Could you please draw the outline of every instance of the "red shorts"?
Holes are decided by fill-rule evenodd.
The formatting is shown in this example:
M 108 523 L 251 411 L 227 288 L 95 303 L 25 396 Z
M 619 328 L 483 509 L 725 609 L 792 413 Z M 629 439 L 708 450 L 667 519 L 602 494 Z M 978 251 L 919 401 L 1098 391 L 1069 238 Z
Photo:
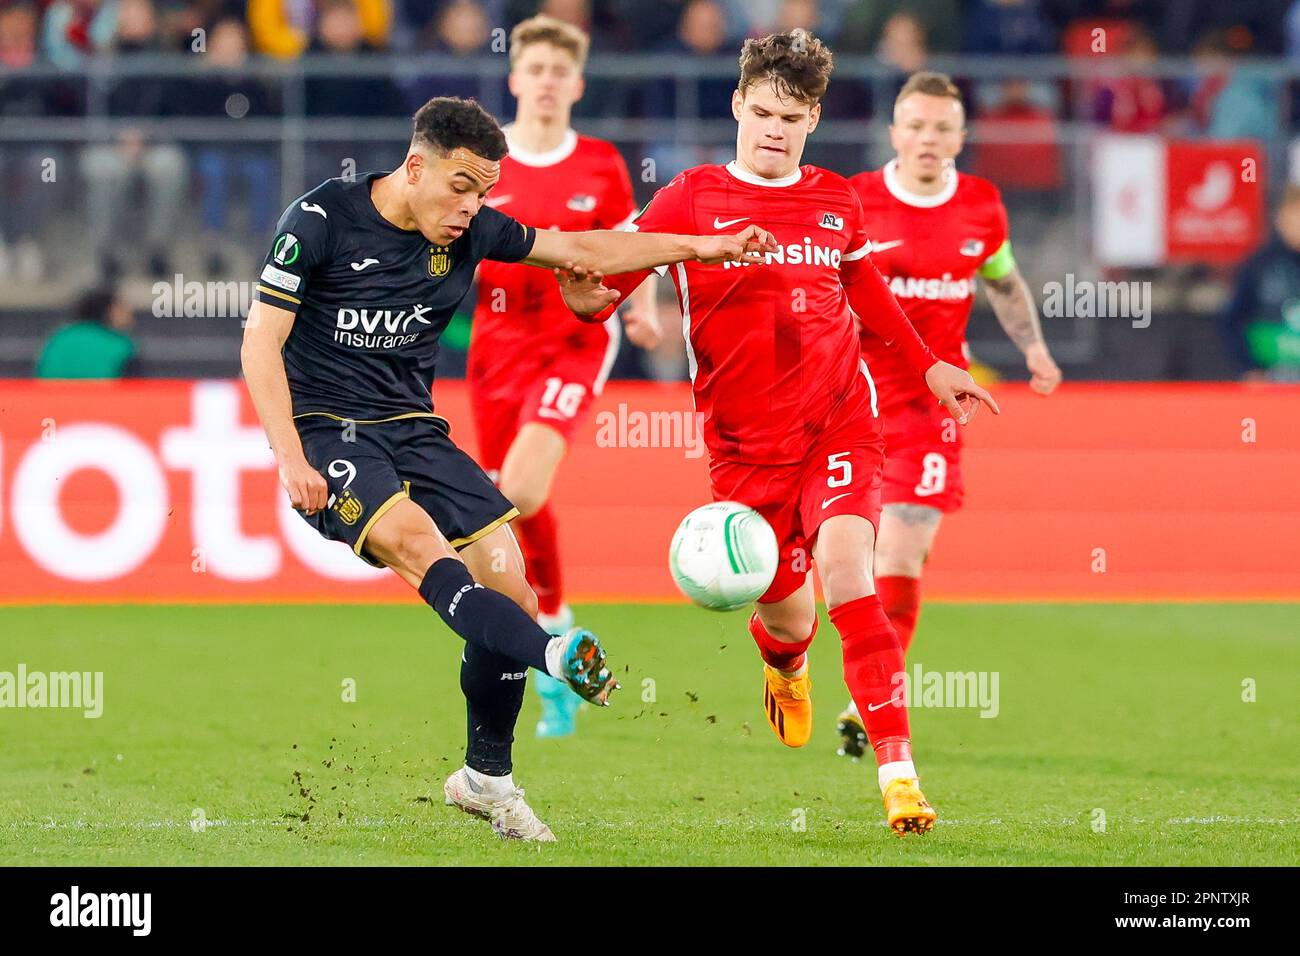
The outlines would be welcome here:
M 882 499 L 885 504 L 923 504 L 948 514 L 959 509 L 965 496 L 961 470 L 962 427 L 955 422 L 950 412 L 929 395 L 883 412 L 886 453 Z
M 573 354 L 551 363 L 537 378 L 518 382 L 513 394 L 500 392 L 500 383 L 493 383 L 494 389 L 490 392 L 483 383 L 471 378 L 468 383 L 480 449 L 478 461 L 495 481 L 510 447 L 522 426 L 530 422 L 539 422 L 550 426 L 569 442 L 604 383 L 606 353 L 591 355 Z
M 772 604 L 787 597 L 803 585 L 812 563 L 812 551 L 821 523 L 831 516 L 850 514 L 864 517 L 878 529 L 884 449 L 880 420 L 872 416 L 869 401 L 856 402 L 816 439 L 802 463 L 772 466 L 713 460 L 710 467 L 711 490 L 715 501 L 734 500 L 756 509 L 774 529 L 780 548 L 780 562 L 775 579 L 758 601 Z

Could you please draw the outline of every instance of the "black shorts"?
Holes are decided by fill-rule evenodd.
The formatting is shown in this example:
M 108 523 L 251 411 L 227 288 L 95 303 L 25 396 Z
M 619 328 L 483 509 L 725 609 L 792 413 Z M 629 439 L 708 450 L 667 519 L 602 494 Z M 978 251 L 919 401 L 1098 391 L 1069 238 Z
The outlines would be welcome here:
M 477 463 L 449 439 L 450 426 L 444 419 L 426 413 L 373 422 L 354 422 L 326 413 L 309 413 L 294 417 L 307 461 L 325 477 L 329 490 L 327 509 L 304 518 L 325 538 L 347 543 L 359 557 L 376 566 L 382 566 L 363 551 L 366 537 L 377 520 L 402 498 L 410 498 L 428 514 L 453 548 L 460 550 L 519 515 Z

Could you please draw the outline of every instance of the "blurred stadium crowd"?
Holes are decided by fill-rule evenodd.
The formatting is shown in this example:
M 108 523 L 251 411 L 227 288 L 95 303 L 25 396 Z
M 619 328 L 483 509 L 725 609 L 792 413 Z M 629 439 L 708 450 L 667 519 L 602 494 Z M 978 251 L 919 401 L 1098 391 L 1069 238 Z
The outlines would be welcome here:
M 1297 174 L 1292 132 L 1300 123 L 1300 0 L 544 0 L 0 0 L 0 340 L 7 344 L 0 374 L 30 374 L 45 336 L 82 301 L 130 282 L 112 294 L 147 312 L 149 282 L 179 275 L 246 279 L 287 199 L 339 171 L 387 168 L 401 153 L 408 115 L 431 95 L 475 95 L 504 120 L 513 112 L 505 86 L 504 38 L 513 24 L 540 11 L 583 26 L 593 37 L 588 93 L 574 114 L 580 130 L 615 140 L 628 160 L 642 202 L 681 167 L 729 158 L 735 56 L 743 38 L 804 25 L 828 40 L 840 61 L 808 159 L 848 174 L 886 160 L 889 107 L 905 75 L 924 67 L 947 69 L 964 90 L 973 135 L 960 168 L 993 179 L 1006 195 L 1016 242 L 1032 283 L 1088 269 L 1088 138 L 1098 131 L 1259 142 L 1272 170 L 1267 184 L 1278 231 L 1261 257 L 1300 278 L 1300 227 L 1285 229 L 1284 188 Z M 1061 353 L 1067 373 L 1134 378 L 1231 378 L 1259 370 L 1237 327 L 1250 319 L 1237 269 L 1210 265 L 1125 272 L 1154 281 L 1158 312 L 1182 321 L 1176 330 L 1146 337 L 1139 356 L 1095 326 L 1072 325 Z M 135 366 L 145 374 L 234 373 L 224 345 L 232 330 L 178 320 L 165 330 L 145 315 L 139 334 L 155 336 Z M 990 362 L 1014 358 L 978 312 L 971 338 L 988 329 Z M 663 368 L 632 361 L 625 374 L 668 374 Z M 655 177 L 636 176 L 648 157 L 658 165 Z M 1090 74 L 1102 52 L 1110 70 Z M 1258 261 L 1239 273 L 1259 278 Z
M 886 53 L 916 43 L 935 53 L 1038 55 L 1069 51 L 1080 29 L 1103 20 L 1143 34 L 1142 53 L 1189 54 L 1215 32 L 1232 52 L 1295 55 L 1300 47 L 1300 4 L 1290 0 L 891 0 L 548 0 L 257 0 L 5 0 L 4 63 L 17 68 L 40 58 L 67 68 L 98 54 L 154 51 L 189 52 L 193 30 L 233 22 L 245 29 L 251 51 L 261 55 L 288 59 L 315 52 L 430 51 L 470 54 L 489 50 L 492 27 L 508 27 L 539 11 L 579 24 L 591 34 L 595 52 L 730 53 L 741 39 L 802 26 L 810 27 L 841 53 Z

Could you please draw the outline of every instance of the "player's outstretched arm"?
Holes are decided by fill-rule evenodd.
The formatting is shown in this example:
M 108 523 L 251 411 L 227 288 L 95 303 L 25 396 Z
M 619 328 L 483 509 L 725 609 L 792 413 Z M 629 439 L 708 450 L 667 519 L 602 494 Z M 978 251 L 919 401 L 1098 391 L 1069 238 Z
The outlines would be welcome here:
M 328 490 L 324 477 L 307 462 L 292 416 L 292 404 L 281 351 L 295 321 L 294 313 L 256 300 L 251 305 L 241 348 L 241 362 L 246 382 L 256 410 L 275 455 L 281 482 L 289 495 L 293 507 L 311 514 L 326 508 Z
M 1008 336 L 1024 355 L 1031 378 L 1030 383 L 1035 392 L 1045 395 L 1051 394 L 1062 380 L 1062 372 L 1052 358 L 1044 337 L 1031 290 L 1017 267 L 1013 267 L 1007 274 L 995 279 L 984 278 L 990 304 L 1000 324 Z
M 581 232 L 562 232 L 554 230 L 538 230 L 533 246 L 524 261 L 531 265 L 554 268 L 577 264 L 588 270 L 611 275 L 638 271 L 685 261 L 696 261 L 711 264 L 731 261 L 758 264 L 764 261 L 764 253 L 775 250 L 776 244 L 771 234 L 753 225 L 733 235 L 695 236 L 663 233 L 596 230 Z

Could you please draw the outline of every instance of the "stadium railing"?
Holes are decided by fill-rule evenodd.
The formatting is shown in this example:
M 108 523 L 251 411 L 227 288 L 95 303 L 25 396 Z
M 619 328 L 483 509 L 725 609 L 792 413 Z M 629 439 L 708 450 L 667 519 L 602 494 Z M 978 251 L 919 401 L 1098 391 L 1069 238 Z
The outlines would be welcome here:
M 75 116 L 10 117 L 0 125 L 0 150 L 43 148 L 73 152 L 84 144 L 109 142 L 126 129 L 140 130 L 147 138 L 183 144 L 262 144 L 275 153 L 283 205 L 357 151 L 379 156 L 400 149 L 410 132 L 407 116 L 314 116 L 308 101 L 309 82 L 324 79 L 388 79 L 401 88 L 428 87 L 430 78 L 443 78 L 455 92 L 471 93 L 502 119 L 511 115 L 503 54 L 464 58 L 441 55 L 344 57 L 308 56 L 290 63 L 253 59 L 231 73 L 259 78 L 279 91 L 282 115 L 274 118 L 110 116 L 109 99 L 114 84 L 131 78 L 178 82 L 222 73 L 197 63 L 197 55 L 145 55 L 97 58 L 72 71 L 41 64 L 19 73 L 0 73 L 0 85 L 15 77 L 74 90 L 85 111 Z M 1048 144 L 1057 151 L 1059 183 L 1049 188 L 1005 189 L 1019 256 L 1027 274 L 1050 280 L 1088 261 L 1090 254 L 1090 146 L 1105 127 L 1092 119 L 1092 100 L 1099 82 L 1141 76 L 1177 85 L 1229 70 L 1251 76 L 1275 92 L 1276 120 L 1263 140 L 1270 170 L 1286 170 L 1293 122 L 1293 87 L 1300 78 L 1300 65 L 1276 59 L 1243 58 L 1210 66 L 1184 57 L 1135 62 L 1118 57 L 935 57 L 926 66 L 951 73 L 975 99 L 967 155 L 1002 146 L 1000 160 L 979 170 L 999 182 L 998 168 L 1016 173 L 1017 149 Z M 585 132 L 615 141 L 628 158 L 641 202 L 683 166 L 720 157 L 734 141 L 734 121 L 722 110 L 705 116 L 710 84 L 726 84 L 735 77 L 735 57 L 671 58 L 652 54 L 594 55 L 587 66 L 589 100 L 576 123 Z M 809 147 L 808 160 L 847 173 L 874 166 L 887 159 L 889 107 L 903 74 L 874 57 L 839 56 L 825 117 Z M 1026 128 L 981 122 L 984 92 L 1007 80 L 1024 80 L 1043 96 L 1050 126 Z M 1096 319 L 1078 318 L 1057 323 L 1056 350 L 1063 363 L 1095 363 L 1107 348 Z M 978 312 L 972 334 L 981 355 L 994 362 L 1014 362 L 1015 353 L 986 312 Z M 648 87 L 671 88 L 671 116 L 624 116 L 621 109 L 640 100 Z M 1120 349 L 1111 358 L 1128 378 L 1160 377 L 1167 362 L 1145 363 L 1146 355 Z M 1275 191 L 1287 177 L 1273 174 L 1268 185 Z M 1210 313 L 1193 298 L 1188 313 Z M 78 211 L 65 193 L 65 214 Z

